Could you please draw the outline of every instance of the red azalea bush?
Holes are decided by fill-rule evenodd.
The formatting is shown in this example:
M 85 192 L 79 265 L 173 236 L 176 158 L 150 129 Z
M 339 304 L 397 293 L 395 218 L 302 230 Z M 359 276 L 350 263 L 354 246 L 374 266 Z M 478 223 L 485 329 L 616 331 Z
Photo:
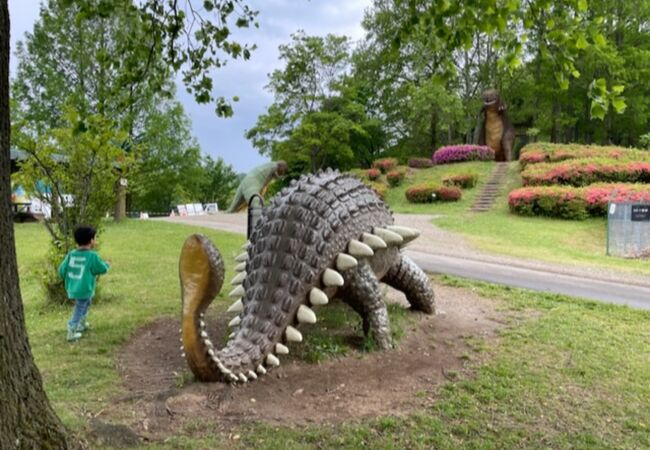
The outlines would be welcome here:
M 428 203 L 438 201 L 457 201 L 463 196 L 460 188 L 452 186 L 442 186 L 434 184 L 425 183 L 425 184 L 416 185 L 406 190 L 405 196 L 408 202 L 413 203 Z
M 600 182 L 643 183 L 650 183 L 650 161 L 622 161 L 602 159 L 577 160 L 554 164 L 546 163 L 541 163 L 528 166 L 521 174 L 523 183 L 526 186 L 552 185 L 556 184 L 569 185 L 580 187 Z
M 444 177 L 442 181 L 444 185 L 449 186 L 456 186 L 462 189 L 468 189 L 472 188 L 477 184 L 478 180 L 478 175 L 473 173 L 464 173 Z
M 425 168 L 432 167 L 434 164 L 432 160 L 428 158 L 410 158 L 408 161 L 408 166 L 412 168 Z
M 381 173 L 378 169 L 374 168 L 372 168 L 367 170 L 366 175 L 369 180 L 374 181 L 378 179 L 380 177 Z
M 372 163 L 372 167 L 381 171 L 381 173 L 386 173 L 393 169 L 397 166 L 398 162 L 396 158 L 385 158 L 376 160 Z
M 522 169 L 531 164 L 535 164 L 547 162 L 558 162 L 573 159 L 600 158 L 619 159 L 633 159 L 644 158 L 644 156 L 640 151 L 621 147 L 589 145 L 571 144 L 532 143 L 525 146 L 521 149 L 519 161 Z
M 582 188 L 567 186 L 546 186 L 521 188 L 511 192 L 508 197 L 508 201 L 511 212 L 521 215 L 530 216 L 540 216 L 558 217 L 568 219 L 583 220 L 590 216 L 606 216 L 609 201 L 620 202 L 650 202 L 650 186 L 639 184 L 596 184 Z
M 464 145 L 455 145 L 442 147 L 435 151 L 433 155 L 433 160 L 435 164 L 443 164 L 468 161 L 493 161 L 495 157 L 495 153 L 494 150 L 487 146 L 483 146 L 468 144 Z
M 405 177 L 405 173 L 400 171 L 392 171 L 387 173 L 386 177 L 388 184 L 392 187 L 398 186 L 402 182 Z

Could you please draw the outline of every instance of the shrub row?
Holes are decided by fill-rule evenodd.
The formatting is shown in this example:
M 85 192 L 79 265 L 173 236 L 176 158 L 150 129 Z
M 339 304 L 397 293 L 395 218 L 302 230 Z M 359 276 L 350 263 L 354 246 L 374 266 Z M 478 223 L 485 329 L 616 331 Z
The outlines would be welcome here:
M 620 147 L 608 146 L 569 144 L 533 143 L 525 146 L 521 149 L 519 161 L 522 169 L 531 164 L 558 162 L 573 159 L 598 158 L 620 159 L 639 158 L 643 158 L 643 153 L 637 150 Z
M 433 160 L 435 164 L 442 164 L 469 161 L 487 161 L 494 160 L 495 154 L 494 150 L 487 146 L 481 146 L 469 144 L 464 145 L 455 145 L 442 147 L 435 151 L 433 155 Z
M 521 174 L 524 186 L 552 185 L 556 184 L 576 186 L 586 186 L 597 182 L 650 183 L 650 162 L 642 161 L 636 161 L 596 160 L 576 160 L 553 164 L 549 163 L 541 163 L 528 166 Z
M 447 186 L 455 186 L 460 188 L 465 189 L 473 188 L 477 183 L 479 178 L 477 174 L 471 173 L 466 173 L 462 174 L 459 174 L 447 176 L 442 180 L 443 184 Z
M 412 168 L 425 168 L 432 167 L 434 164 L 432 160 L 428 158 L 410 158 L 408 161 L 408 166 Z
M 442 186 L 429 183 L 417 185 L 406 190 L 405 195 L 408 202 L 413 203 L 428 203 L 438 201 L 458 201 L 462 195 L 460 188 L 453 186 Z
M 566 186 L 550 186 L 521 188 L 511 192 L 508 197 L 510 211 L 519 215 L 532 216 L 546 216 L 577 220 L 583 220 L 590 216 L 603 216 L 607 214 L 608 201 L 622 202 L 631 201 L 650 201 L 650 186 L 639 184 L 595 184 L 590 186 L 581 188 Z
M 372 163 L 372 168 L 379 169 L 382 173 L 386 173 L 390 171 L 396 167 L 399 161 L 395 158 L 384 158 L 376 160 Z

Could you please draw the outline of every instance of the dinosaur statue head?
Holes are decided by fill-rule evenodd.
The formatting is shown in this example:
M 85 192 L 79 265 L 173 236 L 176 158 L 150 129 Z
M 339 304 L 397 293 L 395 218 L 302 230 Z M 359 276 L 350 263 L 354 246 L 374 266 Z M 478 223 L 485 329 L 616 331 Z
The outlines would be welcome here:
M 497 108 L 501 102 L 500 96 L 498 91 L 494 89 L 490 89 L 483 92 L 481 97 L 483 101 L 484 108 Z
M 279 161 L 277 161 L 277 166 L 275 174 L 277 178 L 278 177 L 284 176 L 287 172 L 288 168 L 288 166 L 286 162 L 282 160 Z

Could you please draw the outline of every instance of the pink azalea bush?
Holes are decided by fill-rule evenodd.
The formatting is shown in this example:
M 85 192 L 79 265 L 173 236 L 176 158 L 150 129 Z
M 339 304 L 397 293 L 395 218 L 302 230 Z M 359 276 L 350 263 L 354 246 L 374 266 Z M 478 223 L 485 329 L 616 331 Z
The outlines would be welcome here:
M 533 143 L 525 146 L 521 149 L 519 161 L 522 169 L 531 164 L 559 162 L 572 159 L 601 158 L 628 160 L 648 157 L 638 150 L 612 146 L 583 145 L 579 144 L 562 144 L 540 143 Z
M 396 158 L 385 158 L 376 160 L 372 163 L 372 167 L 378 169 L 383 173 L 387 173 L 393 169 L 397 166 L 398 162 Z
M 512 191 L 508 197 L 510 211 L 516 214 L 528 216 L 541 216 L 558 217 L 567 219 L 582 220 L 590 216 L 606 216 L 609 201 L 620 202 L 650 202 L 650 186 L 641 184 L 606 184 L 602 183 L 580 188 L 568 186 L 549 186 L 527 187 Z
M 621 161 L 606 159 L 590 159 L 588 160 L 576 160 L 553 164 L 549 163 L 542 163 L 530 165 L 521 173 L 523 184 L 527 186 L 554 185 L 554 184 L 569 185 L 578 187 L 600 182 L 643 183 L 650 183 L 650 161 Z
M 458 201 L 463 196 L 460 188 L 453 186 L 444 186 L 428 183 L 413 186 L 405 191 L 405 196 L 408 202 L 413 203 L 429 203 L 439 201 Z
M 431 167 L 433 166 L 433 162 L 431 159 L 427 158 L 417 158 L 413 157 L 415 158 L 410 158 L 408 161 L 408 166 L 412 168 L 426 168 Z
M 455 145 L 442 147 L 435 151 L 433 155 L 433 160 L 435 164 L 443 164 L 468 161 L 489 161 L 494 160 L 495 156 L 494 150 L 487 146 L 481 146 L 469 144 L 463 145 Z

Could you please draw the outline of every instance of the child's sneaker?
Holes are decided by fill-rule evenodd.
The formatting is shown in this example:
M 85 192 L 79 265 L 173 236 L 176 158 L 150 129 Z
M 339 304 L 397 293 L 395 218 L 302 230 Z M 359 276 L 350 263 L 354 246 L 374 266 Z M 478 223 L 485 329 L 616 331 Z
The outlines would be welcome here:
M 82 333 L 89 330 L 90 328 L 90 323 L 85 320 L 81 320 L 83 321 L 80 321 L 76 328 L 76 331 L 80 333 Z
M 67 340 L 69 342 L 73 342 L 77 341 L 83 336 L 82 333 L 78 332 L 76 327 L 74 328 L 68 327 Z

